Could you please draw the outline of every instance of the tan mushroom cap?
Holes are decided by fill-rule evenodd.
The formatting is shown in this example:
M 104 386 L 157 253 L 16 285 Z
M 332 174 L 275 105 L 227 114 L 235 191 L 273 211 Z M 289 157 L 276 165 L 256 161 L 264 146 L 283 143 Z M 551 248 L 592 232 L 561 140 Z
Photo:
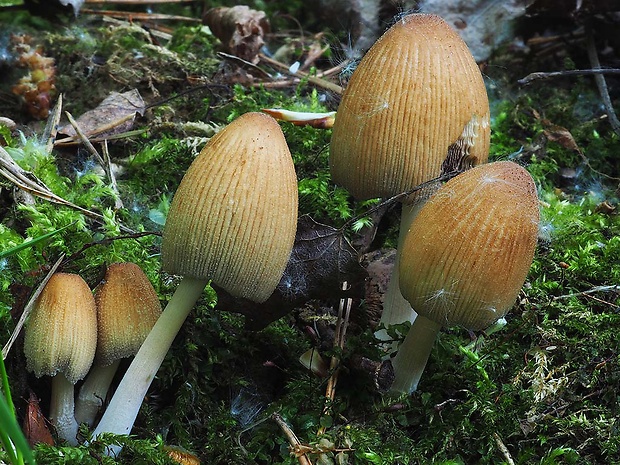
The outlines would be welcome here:
M 92 293 L 86 282 L 79 275 L 64 273 L 55 273 L 49 280 L 36 302 L 30 315 L 25 331 L 24 350 L 27 361 L 27 368 L 38 377 L 47 375 L 54 376 L 58 373 L 63 373 L 69 382 L 74 384 L 85 376 L 92 365 L 97 343 L 97 327 L 95 301 Z
M 442 325 L 462 325 L 471 329 L 482 329 L 504 316 L 514 303 L 530 269 L 537 240 L 539 217 L 539 206 L 535 185 L 529 173 L 516 163 L 506 161 L 481 165 L 465 172 L 449 181 L 429 199 L 411 225 L 402 250 L 400 270 L 400 285 L 402 294 L 418 313 Z
M 97 306 L 98 334 L 98 342 L 96 356 L 100 364 L 106 366 L 119 359 L 135 355 L 152 328 L 161 313 L 161 305 L 155 290 L 148 278 L 139 266 L 133 263 L 112 263 L 106 270 L 105 281 L 96 288 L 95 299 Z
M 450 162 L 451 167 L 471 166 L 486 162 L 490 143 L 489 104 L 481 72 L 466 45 L 457 33 L 439 16 L 426 14 L 411 14 L 398 21 L 371 47 L 353 74 L 338 109 L 330 150 L 330 169 L 335 182 L 345 187 L 358 199 L 394 196 L 440 175 L 449 147 L 454 144 L 459 146 L 457 159 Z
M 291 156 L 281 129 L 273 118 L 263 113 L 248 113 L 239 117 L 211 139 L 188 169 L 173 199 L 163 233 L 162 258 L 164 270 L 176 274 L 204 279 L 209 279 L 234 296 L 262 302 L 270 296 L 281 278 L 293 246 L 297 220 L 297 180 Z

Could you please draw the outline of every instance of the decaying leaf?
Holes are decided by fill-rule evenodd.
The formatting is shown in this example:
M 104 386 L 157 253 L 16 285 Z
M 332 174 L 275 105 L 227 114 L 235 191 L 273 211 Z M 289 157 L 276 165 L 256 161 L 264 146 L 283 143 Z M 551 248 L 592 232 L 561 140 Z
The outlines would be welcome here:
M 233 298 L 219 288 L 217 308 L 244 314 L 248 317 L 248 328 L 259 329 L 274 321 L 309 300 L 321 299 L 359 298 L 363 295 L 366 272 L 359 262 L 358 252 L 354 249 L 341 231 L 330 226 L 318 223 L 306 215 L 299 218 L 294 247 L 283 276 L 272 296 L 261 305 L 247 300 Z M 347 290 L 342 290 L 342 284 L 345 280 L 348 284 Z
M 270 31 L 270 24 L 264 12 L 253 10 L 243 4 L 232 7 L 218 7 L 208 10 L 203 17 L 203 23 L 208 25 L 214 35 L 221 41 L 227 52 L 255 64 L 259 61 L 258 55 L 264 43 L 264 35 Z
M 37 444 L 42 443 L 50 445 L 54 445 L 54 441 L 44 416 L 41 411 L 39 404 L 39 400 L 33 391 L 31 391 L 28 402 L 26 414 L 24 418 L 23 427 L 24 433 L 29 444 L 33 447 Z
M 543 123 L 545 127 L 544 133 L 548 140 L 556 142 L 566 149 L 574 151 L 578 153 L 582 153 L 581 149 L 577 144 L 573 136 L 569 130 L 561 126 L 557 125 L 543 119 Z
M 143 115 L 145 108 L 145 104 L 140 94 L 136 88 L 123 93 L 113 92 L 107 97 L 95 108 L 84 113 L 75 120 L 83 133 L 90 136 L 96 134 L 100 136 L 104 134 L 109 136 L 127 131 L 132 127 L 136 114 Z M 69 124 L 61 128 L 58 132 L 72 137 L 76 135 L 75 129 Z

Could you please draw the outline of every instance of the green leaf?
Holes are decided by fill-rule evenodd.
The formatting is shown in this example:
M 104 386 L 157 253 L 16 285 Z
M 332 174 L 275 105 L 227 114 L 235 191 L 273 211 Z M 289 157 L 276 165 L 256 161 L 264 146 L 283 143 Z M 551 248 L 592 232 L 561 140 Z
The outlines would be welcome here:
M 74 222 L 63 227 L 51 232 L 38 237 L 31 240 L 26 239 L 23 243 L 11 248 L 4 251 L 0 251 L 0 259 L 5 258 L 14 254 L 24 249 L 28 248 L 37 243 L 47 239 L 66 229 L 74 224 Z

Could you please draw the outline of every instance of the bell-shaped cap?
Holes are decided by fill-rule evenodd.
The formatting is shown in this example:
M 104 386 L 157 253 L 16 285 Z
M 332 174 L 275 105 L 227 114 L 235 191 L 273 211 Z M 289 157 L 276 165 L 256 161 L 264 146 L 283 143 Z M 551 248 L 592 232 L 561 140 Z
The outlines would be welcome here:
M 460 325 L 470 329 L 482 329 L 504 316 L 513 305 L 524 282 L 532 262 L 538 235 L 539 205 L 536 189 L 530 174 L 514 162 L 502 161 L 479 166 L 465 172 L 447 182 L 428 200 L 412 223 L 401 250 L 400 273 L 400 287 L 402 294 L 417 312 L 443 326 Z
M 64 273 L 55 273 L 51 277 L 38 298 L 29 317 L 25 331 L 24 350 L 27 361 L 27 368 L 38 377 L 47 375 L 54 376 L 58 373 L 63 373 L 69 382 L 74 384 L 85 376 L 91 367 L 95 353 L 97 341 L 97 323 L 95 301 L 92 293 L 86 282 L 79 275 Z
M 135 355 L 152 328 L 161 313 L 161 305 L 156 292 L 148 278 L 139 266 L 134 263 L 113 263 L 107 268 L 104 280 L 97 288 L 95 294 L 97 309 L 98 331 L 98 342 L 96 354 L 99 363 L 104 366 L 108 365 L 117 360 Z
M 456 32 L 439 16 L 426 14 L 411 14 L 400 19 L 375 43 L 363 58 L 351 77 L 338 109 L 330 149 L 330 167 L 333 180 L 347 189 L 358 199 L 392 196 L 409 190 L 440 175 L 444 164 L 445 172 L 486 162 L 490 143 L 489 106 L 486 90 L 481 73 L 467 46 Z
M 282 275 L 292 249 L 295 236 L 297 219 L 297 181 L 292 159 L 281 128 L 271 116 L 261 113 L 246 113 L 232 122 L 209 141 L 187 171 L 173 199 L 163 233 L 162 253 L 163 269 L 171 273 L 203 279 L 209 279 L 235 297 L 242 297 L 261 303 L 271 295 Z

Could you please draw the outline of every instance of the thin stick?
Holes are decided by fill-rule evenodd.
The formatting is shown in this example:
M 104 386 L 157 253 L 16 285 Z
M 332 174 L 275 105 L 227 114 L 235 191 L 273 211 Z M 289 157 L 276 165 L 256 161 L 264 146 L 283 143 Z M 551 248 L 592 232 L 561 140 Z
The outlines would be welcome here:
M 103 160 L 105 164 L 105 169 L 109 176 L 112 189 L 116 195 L 115 204 L 115 210 L 119 210 L 124 206 L 118 190 L 116 179 L 111 165 L 111 160 L 108 148 L 107 139 L 103 139 L 102 146 Z
M 349 320 L 352 303 L 352 298 L 340 299 L 334 341 L 334 348 L 341 352 L 345 344 L 345 338 Z M 340 357 L 336 355 L 332 355 L 330 363 L 330 370 L 331 374 L 328 380 L 326 390 L 326 403 L 323 410 L 323 415 L 331 415 L 331 404 L 335 398 L 336 387 L 339 374 Z M 321 426 L 317 435 L 323 434 L 327 428 Z M 346 291 L 349 284 L 345 281 L 342 285 L 342 290 Z
M 80 212 L 86 216 L 102 224 L 105 224 L 105 218 L 101 215 L 79 206 L 60 197 L 53 193 L 49 188 L 30 173 L 18 166 L 5 149 L 0 146 L 0 174 L 19 188 L 33 195 L 54 203 L 60 204 L 74 209 Z M 134 233 L 134 231 L 119 223 L 119 228 L 125 232 Z
M 91 138 L 96 135 L 100 134 L 104 132 L 112 129 L 130 120 L 131 119 L 135 118 L 135 113 L 130 113 L 125 116 L 119 119 L 99 127 L 89 132 L 83 134 Z M 81 139 L 78 133 L 74 136 L 70 136 L 56 141 L 55 140 L 54 145 L 58 145 L 63 144 L 70 142 L 75 142 Z M 136 112 L 139 112 L 143 109 L 137 109 Z
M 156 4 L 179 3 L 197 3 L 199 0 L 85 0 L 84 3 L 89 4 L 137 4 L 137 5 L 141 4 L 145 5 Z
M 263 54 L 259 54 L 260 60 L 276 68 L 286 72 L 290 75 L 303 79 L 305 79 L 312 84 L 313 84 L 340 95 L 342 94 L 344 90 L 341 86 L 301 71 L 291 72 L 290 67 Z
M 531 73 L 525 77 L 518 80 L 517 83 L 520 85 L 527 85 L 536 80 L 546 80 L 559 77 L 566 77 L 577 76 L 605 74 L 615 75 L 620 74 L 620 69 L 608 68 L 600 68 L 596 69 L 569 70 L 550 72 L 537 72 Z
M 597 286 L 585 291 L 563 295 L 553 297 L 553 301 L 567 298 L 579 296 L 583 296 L 599 292 L 616 291 L 620 290 L 620 285 L 609 285 L 607 286 Z
M 130 18 L 134 20 L 161 20 L 180 21 L 196 23 L 200 23 L 201 19 L 175 15 L 149 13 L 131 12 L 121 11 L 89 9 L 82 8 L 79 13 L 106 16 L 110 16 L 118 18 Z
M 508 465 L 515 465 L 515 463 L 511 456 L 510 452 L 509 451 L 501 439 L 499 435 L 495 432 L 493 435 L 496 443 L 500 451 L 504 457 Z
M 46 152 L 51 153 L 53 149 L 54 143 L 56 139 L 58 131 L 58 126 L 60 121 L 62 109 L 63 101 L 63 97 L 61 93 L 58 97 L 57 102 L 50 114 L 44 131 L 43 138 L 47 140 L 46 145 Z
M 620 137 L 620 123 L 613 107 L 604 75 L 600 74 L 595 74 L 594 77 L 613 130 Z M 597 52 L 593 33 L 591 27 L 586 27 L 587 43 L 587 51 L 590 62 L 593 69 L 601 69 L 601 67 Z
M 273 413 L 271 417 L 278 425 L 280 427 L 287 438 L 292 450 L 296 456 L 300 464 L 301 465 L 312 465 L 312 463 L 303 450 L 303 446 L 293 431 L 278 413 Z
M 106 164 L 101 156 L 85 134 L 81 129 L 77 122 L 69 112 L 65 112 L 69 122 L 72 126 L 76 132 L 81 142 L 102 167 L 106 173 L 106 176 L 110 177 L 109 173 L 107 169 Z

